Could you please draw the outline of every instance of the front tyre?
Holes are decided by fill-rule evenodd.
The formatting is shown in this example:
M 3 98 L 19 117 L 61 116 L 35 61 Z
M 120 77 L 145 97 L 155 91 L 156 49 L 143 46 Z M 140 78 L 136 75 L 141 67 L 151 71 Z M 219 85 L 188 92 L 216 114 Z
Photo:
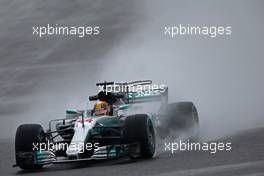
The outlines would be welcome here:
M 140 156 L 145 159 L 147 159 L 152 158 L 155 152 L 156 141 L 156 137 L 154 128 L 151 120 L 149 116 L 145 114 L 137 114 L 132 116 L 128 116 L 125 121 L 125 126 L 124 137 L 127 143 L 133 143 L 138 142 L 140 147 Z
M 34 158 L 33 143 L 38 144 L 45 142 L 45 134 L 43 128 L 38 124 L 23 124 L 18 127 L 16 132 L 15 141 L 15 146 L 16 162 L 18 166 L 22 169 L 38 169 L 42 167 L 44 165 L 34 163 Z

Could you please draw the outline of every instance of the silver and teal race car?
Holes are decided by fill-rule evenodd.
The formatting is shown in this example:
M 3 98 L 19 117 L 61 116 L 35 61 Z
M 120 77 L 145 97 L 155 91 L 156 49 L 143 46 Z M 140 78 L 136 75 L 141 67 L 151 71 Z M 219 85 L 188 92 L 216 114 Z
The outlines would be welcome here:
M 78 109 L 66 109 L 66 118 L 51 120 L 49 123 L 49 127 L 45 132 L 40 124 L 25 124 L 21 125 L 17 128 L 15 140 L 15 148 L 16 164 L 13 166 L 18 166 L 22 169 L 35 169 L 40 168 L 44 165 L 50 164 L 79 161 L 89 160 L 110 159 L 124 157 L 149 159 L 153 157 L 155 153 L 157 136 L 164 138 L 170 133 L 173 128 L 174 133 L 189 129 L 198 129 L 198 116 L 196 108 L 192 102 L 186 102 L 168 103 L 168 88 L 164 86 L 153 85 L 151 80 L 145 80 L 126 83 L 105 82 L 96 84 L 100 89 L 99 94 L 89 97 L 89 101 L 101 101 L 106 102 L 109 106 L 109 110 L 108 114 L 97 116 L 94 109 L 76 110 Z M 193 132 L 188 136 L 192 139 L 196 139 L 199 136 L 197 130 L 192 130 Z M 153 111 L 148 111 L 144 108 L 144 104 L 150 104 L 158 101 L 158 105 L 154 103 L 150 106 Z

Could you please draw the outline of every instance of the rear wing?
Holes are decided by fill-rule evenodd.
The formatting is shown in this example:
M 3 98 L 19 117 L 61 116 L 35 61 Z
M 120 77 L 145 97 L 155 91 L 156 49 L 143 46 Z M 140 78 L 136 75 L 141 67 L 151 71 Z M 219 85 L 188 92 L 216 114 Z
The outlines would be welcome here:
M 107 82 L 97 83 L 96 86 L 99 86 L 101 91 L 97 96 L 91 96 L 89 100 L 93 100 L 100 99 L 100 94 L 104 93 L 103 99 L 106 99 L 106 97 L 110 99 L 116 98 L 122 99 L 126 104 L 137 103 L 151 102 L 156 101 L 161 101 L 163 105 L 168 103 L 168 87 L 164 85 L 154 85 L 151 80 L 139 80 L 141 81 L 125 82 Z
M 139 103 L 150 102 L 161 101 L 165 103 L 168 102 L 168 89 L 166 88 L 167 89 L 163 91 L 165 92 L 158 92 L 159 90 L 144 91 L 138 92 L 131 92 L 127 93 L 127 97 L 126 95 L 124 99 L 126 103 Z

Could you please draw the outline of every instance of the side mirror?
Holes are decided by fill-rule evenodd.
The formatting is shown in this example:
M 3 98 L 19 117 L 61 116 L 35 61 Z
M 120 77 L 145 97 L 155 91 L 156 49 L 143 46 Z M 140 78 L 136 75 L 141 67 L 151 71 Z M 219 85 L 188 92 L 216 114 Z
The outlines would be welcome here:
M 129 108 L 131 106 L 127 104 L 123 104 L 125 105 L 120 105 L 118 109 L 119 110 L 125 110 Z
M 75 109 L 67 109 L 66 112 L 66 114 L 78 114 L 78 111 Z
M 67 117 L 69 114 L 70 117 L 75 116 L 73 117 L 77 116 L 75 117 L 82 116 L 83 116 L 84 111 L 75 109 L 67 109 L 66 111 L 66 115 Z

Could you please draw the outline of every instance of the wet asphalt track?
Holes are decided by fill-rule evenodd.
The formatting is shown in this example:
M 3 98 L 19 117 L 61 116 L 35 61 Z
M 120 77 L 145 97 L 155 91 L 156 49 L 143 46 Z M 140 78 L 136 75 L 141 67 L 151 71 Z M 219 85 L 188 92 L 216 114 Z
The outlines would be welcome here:
M 40 123 L 45 124 L 48 120 L 53 118 L 53 113 L 63 112 L 68 102 L 77 99 L 77 103 L 84 103 L 92 87 L 98 79 L 103 80 L 103 75 L 97 75 L 100 71 L 102 65 L 112 68 L 116 66 L 108 62 L 109 52 L 131 33 L 136 31 L 146 16 L 159 21 L 160 15 L 170 6 L 172 12 L 168 12 L 168 16 L 175 13 L 170 19 L 169 23 L 190 22 L 200 19 L 201 24 L 211 20 L 206 13 L 196 16 L 209 9 L 206 5 L 209 1 L 191 6 L 189 2 L 173 2 L 159 6 L 159 11 L 153 10 L 152 14 L 144 14 L 144 9 L 150 6 L 139 1 L 107 0 L 91 1 L 83 0 L 69 1 L 62 0 L 52 1 L 1 0 L 0 5 L 0 57 L 0 116 L 1 120 L 0 127 L 0 175 L 46 175 L 53 176 L 62 175 L 66 176 L 83 175 L 102 175 L 125 176 L 150 175 L 165 176 L 176 175 L 181 176 L 192 175 L 205 176 L 209 175 L 222 176 L 236 175 L 245 176 L 264 176 L 264 128 L 254 129 L 223 139 L 232 143 L 233 152 L 220 152 L 216 154 L 210 154 L 206 152 L 183 152 L 175 154 L 163 153 L 151 160 L 143 161 L 131 161 L 127 159 L 113 161 L 91 162 L 46 166 L 41 171 L 27 172 L 11 167 L 14 163 L 14 151 L 13 138 L 17 126 L 22 123 Z M 186 44 L 184 40 L 176 40 L 184 42 L 177 45 L 178 51 L 172 52 L 173 58 L 181 50 L 185 53 L 195 53 L 184 56 L 196 59 L 197 53 L 209 53 L 208 60 L 200 60 L 205 66 L 196 60 L 192 60 L 198 77 L 207 75 L 211 70 L 205 70 L 206 75 L 195 67 L 201 65 L 201 68 L 218 68 L 218 62 L 227 58 L 223 65 L 229 65 L 232 60 L 228 60 L 229 56 L 238 60 L 234 61 L 236 67 L 241 55 L 235 55 L 241 52 L 246 65 L 252 66 L 257 75 L 262 75 L 263 55 L 254 54 L 263 51 L 262 44 L 255 43 L 257 39 L 261 39 L 258 32 L 262 32 L 262 23 L 258 19 L 262 17 L 263 13 L 261 1 L 255 6 L 249 2 L 234 1 L 229 7 L 227 3 L 211 4 L 211 14 L 218 13 L 212 20 L 226 21 L 236 29 L 232 39 L 222 43 L 206 43 L 204 49 L 191 51 L 185 51 Z M 33 25 L 44 25 L 48 23 L 55 23 L 69 25 L 87 24 L 100 25 L 104 30 L 103 35 L 98 38 L 86 38 L 81 40 L 65 38 L 47 38 L 39 40 L 31 35 Z M 263 82 L 263 79 L 257 79 L 253 73 L 252 79 L 241 64 L 242 83 L 234 82 L 239 87 L 246 88 L 241 92 L 249 97 L 259 97 L 260 101 L 255 101 L 249 98 L 250 103 L 258 105 L 252 112 L 262 110 L 261 103 L 263 99 L 258 92 L 263 93 L 261 85 L 254 87 L 256 83 Z M 232 87 L 228 87 L 230 99 L 223 99 L 223 102 L 234 101 L 233 106 L 241 99 L 235 99 L 241 94 L 235 94 L 239 89 L 235 87 L 232 93 Z M 247 104 L 245 109 L 251 119 L 243 123 L 253 122 L 251 127 L 256 124 L 261 125 L 262 113 L 254 119 Z M 251 32 L 252 37 L 247 35 L 244 23 L 254 26 L 254 19 L 257 23 L 256 32 Z M 223 77 L 215 75 L 223 80 L 231 76 L 231 82 L 241 78 L 226 72 Z M 243 121 L 243 117 L 237 116 L 228 122 L 235 121 L 233 127 L 239 126 L 238 122 Z M 206 89 L 201 83 L 201 90 L 215 90 L 219 93 L 218 85 Z M 155 38 L 162 30 L 163 20 L 152 37 Z M 212 48 L 212 56 L 206 49 L 214 44 L 224 50 Z M 247 45 L 242 45 L 246 39 L 250 45 L 257 44 L 248 50 Z M 209 99 L 211 102 L 211 95 L 215 95 L 215 91 L 207 91 L 205 95 L 209 94 Z M 203 80 L 205 84 L 218 79 L 210 78 Z M 196 99 L 200 100 L 202 91 L 198 91 Z M 182 76 L 180 67 L 178 72 L 170 74 Z M 83 81 L 87 83 L 84 88 L 79 86 Z M 134 42 L 132 48 L 143 42 Z M 214 57 L 217 61 L 214 66 L 211 61 Z M 179 64 L 185 63 L 188 69 L 189 65 L 179 59 Z M 243 85 L 246 79 L 250 80 L 249 84 Z M 36 116 L 38 112 L 43 112 L 42 116 Z M 224 103 L 220 106 L 226 105 L 229 109 L 229 103 Z M 249 62 L 246 58 L 257 59 Z M 201 111 L 208 108 L 207 103 Z M 164 44 L 154 41 L 159 46 Z M 220 114 L 222 119 L 227 114 Z M 220 84 L 228 85 L 228 81 Z M 226 10 L 223 15 L 221 8 Z M 145 57 L 139 54 L 139 59 Z M 132 79 L 139 79 L 135 75 Z M 232 116 L 228 113 L 228 120 Z M 204 54 L 199 56 L 204 59 Z M 257 92 L 252 96 L 251 92 Z M 219 127 L 225 127 L 221 123 Z M 194 11 L 192 15 L 190 8 Z M 242 32 L 239 35 L 239 28 Z M 121 44 L 126 44 L 126 40 Z M 215 52 L 220 57 L 215 56 Z M 159 15 L 155 16 L 156 11 Z M 177 6 L 178 10 L 174 10 Z
M 66 176 L 83 175 L 98 175 L 96 176 L 114 175 L 118 176 L 124 175 L 128 176 L 143 175 L 168 176 L 206 176 L 210 175 L 215 176 L 231 176 L 235 175 L 244 176 L 264 176 L 264 136 L 263 138 L 264 128 L 259 128 L 242 132 L 239 134 L 219 140 L 220 141 L 232 142 L 232 152 L 219 152 L 215 154 L 210 154 L 207 152 L 189 151 L 175 154 L 165 153 L 159 155 L 153 159 L 149 160 L 141 160 L 131 161 L 128 159 L 123 159 L 111 161 L 89 162 L 69 164 L 60 164 L 47 166 L 38 171 L 22 171 L 18 168 L 13 168 L 11 167 L 14 162 L 14 158 L 13 143 L 9 140 L 1 140 L 1 150 L 0 157 L 1 155 L 0 175 L 47 175 L 51 176 L 62 175 Z

